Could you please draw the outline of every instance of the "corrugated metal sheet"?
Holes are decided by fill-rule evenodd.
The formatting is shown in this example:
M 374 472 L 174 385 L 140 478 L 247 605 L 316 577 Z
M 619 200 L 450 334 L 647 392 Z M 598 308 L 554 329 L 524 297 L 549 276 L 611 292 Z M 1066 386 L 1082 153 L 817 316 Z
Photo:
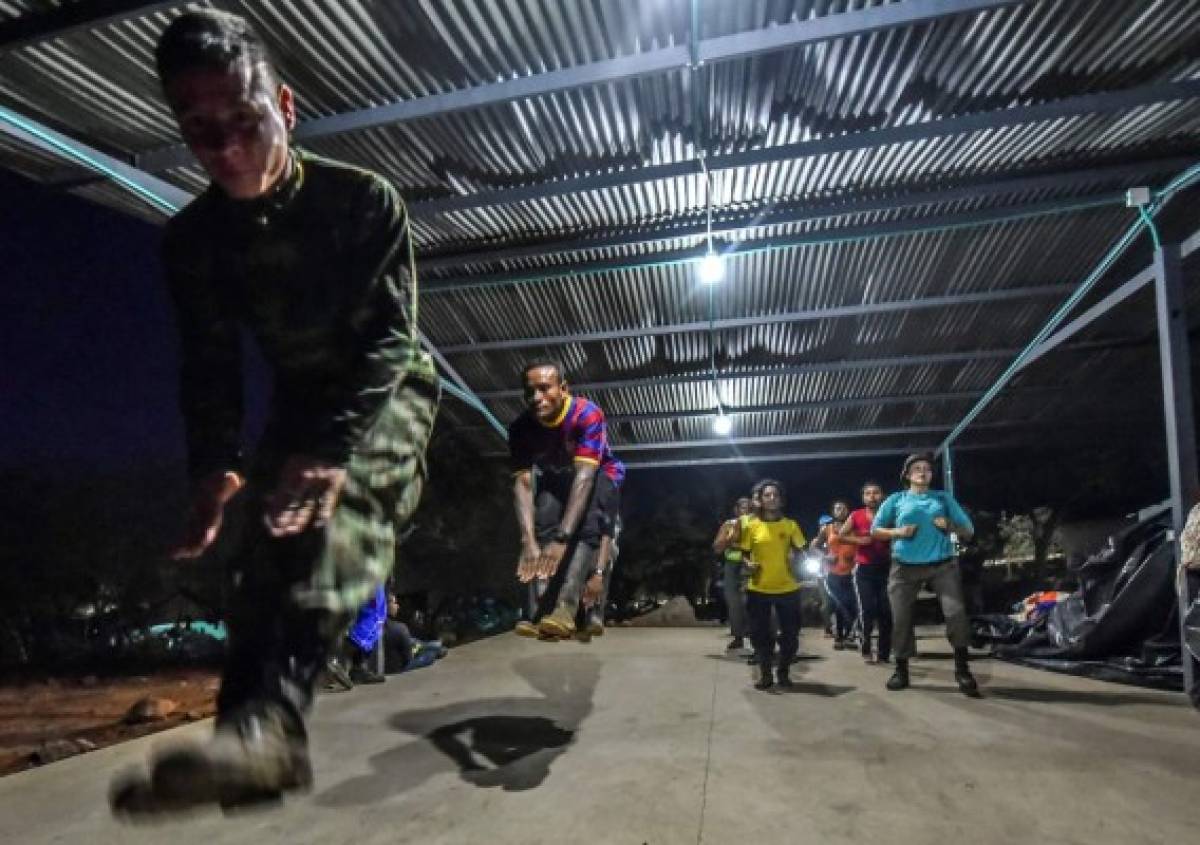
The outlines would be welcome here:
M 694 159 L 698 145 L 712 157 L 1200 76 L 1200 4 L 1186 0 L 1042 0 L 1012 7 L 832 40 L 690 70 L 680 69 L 312 140 L 307 147 L 385 172 L 413 200 L 460 195 Z M 708 296 L 686 264 L 609 270 L 571 277 L 434 292 L 435 284 L 509 274 L 540 278 L 594 262 L 651 262 L 700 242 L 677 231 L 703 219 L 706 182 L 697 174 L 425 216 L 414 225 L 423 255 L 486 253 L 456 266 L 429 269 L 422 327 L 436 344 L 449 346 L 597 331 L 621 332 L 708 319 Z M 247 14 L 265 34 L 307 120 L 689 43 L 689 0 L 416 0 L 404 4 L 379 0 L 222 1 L 210 4 Z M 729 233 L 727 240 L 752 248 L 776 239 L 828 234 L 829 242 L 736 256 L 715 301 L 717 316 L 751 318 L 801 310 L 1078 282 L 1130 222 L 1130 211 L 1114 207 L 868 240 L 837 240 L 838 231 L 901 224 L 938 224 L 995 209 L 1090 197 L 1169 175 L 1152 167 L 1144 174 L 876 211 L 859 211 Z M 716 171 L 712 196 L 719 215 L 802 212 L 814 202 L 888 196 L 956 184 L 1200 151 L 1200 106 L 1187 100 Z M 750 326 L 719 331 L 715 342 L 721 373 L 756 372 L 757 378 L 720 379 L 721 400 L 735 407 L 914 393 L 983 392 L 1009 363 L 1001 354 L 966 362 L 773 374 L 779 367 L 1021 347 L 1057 305 L 1052 298 Z M 154 12 L 0 54 L 0 102 L 113 154 L 135 155 L 177 143 L 178 136 L 153 74 L 153 43 L 171 14 Z M 678 375 L 707 373 L 713 346 L 704 331 L 455 354 L 452 362 L 477 391 L 511 391 L 526 356 L 556 354 L 581 384 L 658 376 L 656 384 L 598 389 L 593 395 L 613 416 L 709 410 L 716 403 L 711 383 L 678 381 Z M 953 424 L 971 400 L 932 403 L 820 408 L 738 416 L 741 437 Z M 699 32 L 709 38 L 880 5 L 866 0 L 702 0 Z M 1050 355 L 1020 377 L 1016 386 L 1109 383 L 1147 353 L 1135 348 Z M 991 406 L 981 425 L 1070 413 L 1095 397 L 1017 391 Z M 617 443 L 706 440 L 706 417 L 675 419 L 630 419 L 613 426 Z M 0 138 L 3 163 L 38 180 L 58 180 L 76 171 Z M 146 209 L 109 184 L 74 186 L 74 192 L 144 217 Z M 1146 330 L 1146 323 L 1101 321 L 1079 340 L 1123 339 Z M 56 4 L 0 0 L 0 21 L 36 13 Z M 204 188 L 204 174 L 186 165 L 161 175 L 192 192 Z M 495 441 L 465 413 L 450 412 L 477 445 Z M 488 401 L 505 422 L 520 411 L 519 400 L 504 394 Z M 629 234 L 642 242 L 589 249 L 587 241 Z M 521 257 L 488 258 L 487 250 L 534 245 Z M 1115 271 L 1089 302 L 1123 281 Z M 931 442 L 893 435 L 879 443 Z

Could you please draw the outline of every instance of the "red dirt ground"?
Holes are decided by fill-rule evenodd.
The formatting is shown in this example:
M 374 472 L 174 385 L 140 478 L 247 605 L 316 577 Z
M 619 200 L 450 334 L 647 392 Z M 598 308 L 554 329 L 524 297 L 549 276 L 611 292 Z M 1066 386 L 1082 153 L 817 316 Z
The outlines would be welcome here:
M 179 669 L 132 677 L 61 679 L 0 684 L 0 777 L 38 765 L 36 753 L 45 743 L 60 740 L 85 740 L 100 747 L 156 732 L 190 721 L 210 716 L 214 713 L 217 678 L 216 671 L 199 669 Z M 128 725 L 121 721 L 133 704 L 144 697 L 168 699 L 179 705 L 169 716 L 149 723 Z

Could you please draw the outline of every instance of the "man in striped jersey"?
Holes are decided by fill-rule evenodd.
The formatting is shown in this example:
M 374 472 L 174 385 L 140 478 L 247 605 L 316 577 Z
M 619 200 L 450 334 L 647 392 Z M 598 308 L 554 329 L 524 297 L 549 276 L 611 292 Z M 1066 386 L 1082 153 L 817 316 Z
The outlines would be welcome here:
M 522 372 L 527 408 L 509 427 L 509 441 L 514 479 L 513 495 L 523 544 L 516 574 L 521 582 L 531 584 L 530 618 L 517 626 L 517 634 L 558 640 L 575 635 L 575 618 L 581 599 L 588 610 L 587 635 L 603 634 L 603 607 L 609 581 L 619 510 L 619 492 L 625 469 L 609 447 L 604 414 L 594 402 L 571 395 L 560 365 L 552 360 L 531 361 Z M 570 550 L 569 565 L 561 577 L 557 596 L 547 589 Z M 533 618 L 556 598 L 554 610 L 538 619 Z

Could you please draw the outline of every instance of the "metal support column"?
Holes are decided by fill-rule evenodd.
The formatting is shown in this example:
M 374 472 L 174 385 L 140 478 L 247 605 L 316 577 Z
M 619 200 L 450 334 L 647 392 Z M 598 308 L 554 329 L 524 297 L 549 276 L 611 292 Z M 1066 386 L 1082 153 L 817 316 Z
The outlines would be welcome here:
M 1200 495 L 1187 332 L 1187 321 L 1181 265 L 1181 248 L 1177 242 L 1156 248 L 1154 262 L 1157 322 L 1162 382 L 1172 521 L 1175 539 L 1176 561 L 1180 561 L 1180 536 L 1190 508 Z M 1185 618 L 1192 601 L 1185 572 L 1179 570 L 1177 578 L 1185 690 L 1192 692 L 1197 681 L 1197 667 L 1187 648 Z
M 949 446 L 944 449 L 943 462 L 943 485 L 945 492 L 953 496 L 955 491 L 954 486 L 953 449 Z

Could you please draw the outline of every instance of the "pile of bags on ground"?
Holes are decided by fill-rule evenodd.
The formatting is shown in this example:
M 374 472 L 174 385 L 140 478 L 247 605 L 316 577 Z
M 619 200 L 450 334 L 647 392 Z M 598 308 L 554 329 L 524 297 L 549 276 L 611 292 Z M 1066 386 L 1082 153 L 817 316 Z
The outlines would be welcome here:
M 1168 540 L 1170 509 L 1166 509 L 1108 539 L 1105 548 L 1087 558 L 1074 572 L 1080 585 L 1074 592 L 1049 591 L 1028 597 L 1014 616 L 986 615 L 972 618 L 974 642 L 979 648 L 991 644 L 995 657 L 1041 668 L 1102 679 L 1168 689 L 1182 689 L 1181 647 L 1173 547 Z M 1191 650 L 1200 654 L 1200 601 L 1192 605 Z

